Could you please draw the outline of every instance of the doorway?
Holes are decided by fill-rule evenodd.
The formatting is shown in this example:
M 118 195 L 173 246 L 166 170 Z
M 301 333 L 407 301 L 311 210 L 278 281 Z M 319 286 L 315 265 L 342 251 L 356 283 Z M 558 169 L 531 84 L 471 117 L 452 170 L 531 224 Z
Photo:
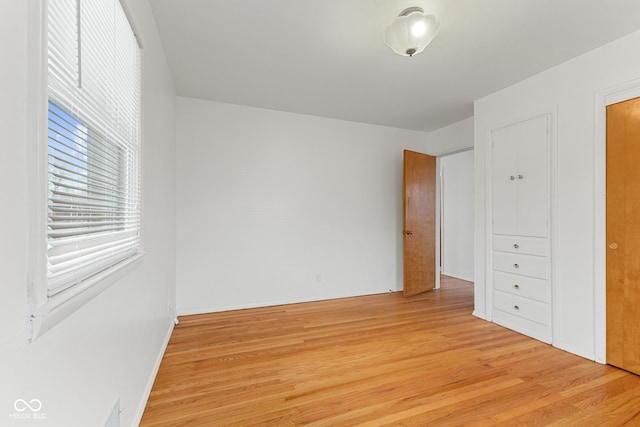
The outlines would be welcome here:
M 440 227 L 441 233 L 440 256 L 441 274 L 470 282 L 474 282 L 474 150 L 469 150 L 439 157 L 440 171 Z
M 474 265 L 474 153 L 472 149 L 436 157 L 405 150 L 404 181 L 405 221 L 403 231 L 404 250 L 405 296 L 440 287 L 440 275 L 448 276 L 473 283 Z M 435 243 L 432 236 L 421 236 L 425 240 L 425 244 L 418 244 L 421 240 L 413 228 L 432 229 L 435 233 Z M 407 196 L 417 191 L 409 205 Z M 424 203 L 423 207 L 415 203 L 419 199 Z M 425 223 L 418 226 L 416 220 Z

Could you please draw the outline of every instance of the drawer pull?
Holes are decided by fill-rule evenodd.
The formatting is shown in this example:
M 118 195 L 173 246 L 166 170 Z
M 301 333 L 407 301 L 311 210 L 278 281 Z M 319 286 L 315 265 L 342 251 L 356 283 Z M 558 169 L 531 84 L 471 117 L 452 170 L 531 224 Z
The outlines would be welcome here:
M 518 284 L 514 284 L 513 287 L 515 289 L 520 289 L 520 286 Z
M 517 243 L 513 245 L 513 248 L 518 249 L 519 247 L 519 246 Z
M 519 174 L 518 177 L 518 179 L 522 180 L 524 178 L 523 175 Z
M 518 305 L 514 305 L 514 309 L 517 310 L 519 310 L 520 309 Z
M 513 180 L 511 181 L 515 180 L 515 176 L 511 175 L 513 176 L 510 176 L 510 180 Z
M 519 264 L 515 263 L 514 265 L 513 263 L 513 267 L 517 269 L 519 268 Z

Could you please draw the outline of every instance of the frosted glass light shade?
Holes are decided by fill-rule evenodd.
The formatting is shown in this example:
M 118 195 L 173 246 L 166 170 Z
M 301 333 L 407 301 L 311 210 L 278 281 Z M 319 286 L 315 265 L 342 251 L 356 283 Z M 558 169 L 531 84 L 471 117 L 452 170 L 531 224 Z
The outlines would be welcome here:
M 413 7 L 404 10 L 385 31 L 384 38 L 385 43 L 396 53 L 405 56 L 412 56 L 423 51 L 439 33 L 439 23 L 433 15 L 425 15 L 422 9 L 417 7 Z

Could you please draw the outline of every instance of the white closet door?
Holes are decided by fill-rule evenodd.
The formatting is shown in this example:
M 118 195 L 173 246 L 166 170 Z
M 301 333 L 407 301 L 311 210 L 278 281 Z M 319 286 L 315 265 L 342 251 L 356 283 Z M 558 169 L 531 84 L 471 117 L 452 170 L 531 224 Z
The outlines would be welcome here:
M 547 169 L 548 125 L 548 120 L 545 115 L 519 124 L 518 163 L 518 173 L 517 177 L 518 187 L 518 234 L 525 236 L 546 237 L 548 233 L 548 183 L 547 179 L 548 173 Z
M 492 132 L 492 157 L 493 189 L 493 234 L 503 234 L 512 235 L 517 234 L 518 223 L 517 172 L 518 137 L 518 125 L 513 125 Z

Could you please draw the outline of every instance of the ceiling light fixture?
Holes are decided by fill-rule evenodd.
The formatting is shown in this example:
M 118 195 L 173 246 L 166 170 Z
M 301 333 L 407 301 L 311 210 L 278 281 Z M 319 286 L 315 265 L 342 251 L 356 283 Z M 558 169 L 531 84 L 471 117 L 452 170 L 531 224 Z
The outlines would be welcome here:
M 433 15 L 425 15 L 424 10 L 419 7 L 410 7 L 403 10 L 390 26 L 386 30 L 384 36 L 385 43 L 395 52 L 401 55 L 411 57 L 416 54 L 422 52 L 432 41 L 438 35 L 439 29 L 439 23 Z

